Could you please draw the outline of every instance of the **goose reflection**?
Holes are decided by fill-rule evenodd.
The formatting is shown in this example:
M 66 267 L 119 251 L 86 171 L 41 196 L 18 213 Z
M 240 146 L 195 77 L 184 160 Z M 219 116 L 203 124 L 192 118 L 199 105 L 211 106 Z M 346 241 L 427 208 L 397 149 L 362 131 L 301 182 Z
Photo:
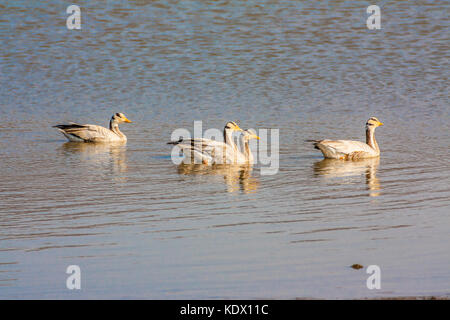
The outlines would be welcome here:
M 180 164 L 178 167 L 178 173 L 184 175 L 201 175 L 214 176 L 218 177 L 222 176 L 227 186 L 227 191 L 231 193 L 241 190 L 245 193 L 249 193 L 256 192 L 259 186 L 259 180 L 254 176 L 252 174 L 253 169 L 251 165 L 215 165 L 211 166 L 200 164 Z
M 361 175 L 365 175 L 367 185 L 369 192 L 369 196 L 375 197 L 380 195 L 381 186 L 379 180 L 376 175 L 380 159 L 378 158 L 371 158 L 367 159 L 350 161 L 346 161 L 334 159 L 326 159 L 319 161 L 314 164 L 314 172 L 316 176 L 323 176 L 327 178 L 341 178 L 352 177 Z
M 66 142 L 61 147 L 62 151 L 65 155 L 73 158 L 73 160 L 84 165 L 88 165 L 93 171 L 97 170 L 103 172 L 108 170 L 108 174 L 112 174 L 114 178 L 120 180 L 119 175 L 126 172 L 128 169 L 126 153 L 126 142 L 102 143 L 82 143 Z

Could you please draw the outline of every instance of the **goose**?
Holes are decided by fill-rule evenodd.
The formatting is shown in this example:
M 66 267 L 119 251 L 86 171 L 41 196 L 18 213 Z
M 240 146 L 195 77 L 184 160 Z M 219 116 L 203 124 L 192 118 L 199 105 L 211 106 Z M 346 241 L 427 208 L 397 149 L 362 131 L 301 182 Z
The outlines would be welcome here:
M 183 163 L 187 164 L 191 163 L 204 164 L 222 164 L 235 163 L 235 159 L 240 152 L 237 147 L 232 136 L 233 132 L 239 131 L 243 131 L 233 120 L 225 124 L 223 134 L 224 142 L 203 138 L 185 139 L 181 138 L 177 141 L 167 142 L 169 144 L 178 146 L 182 151 L 184 155 Z
M 110 121 L 109 129 L 101 126 L 88 124 L 82 125 L 74 123 L 58 125 L 52 127 L 58 128 L 61 133 L 71 142 L 126 142 L 127 138 L 119 129 L 119 123 L 132 123 L 123 113 L 115 113 L 112 117 Z
M 322 152 L 325 158 L 348 160 L 355 160 L 376 157 L 380 156 L 380 150 L 375 138 L 375 129 L 378 127 L 383 125 L 376 117 L 372 117 L 367 120 L 366 127 L 366 143 L 358 141 L 344 140 L 312 140 L 314 143 L 314 147 Z

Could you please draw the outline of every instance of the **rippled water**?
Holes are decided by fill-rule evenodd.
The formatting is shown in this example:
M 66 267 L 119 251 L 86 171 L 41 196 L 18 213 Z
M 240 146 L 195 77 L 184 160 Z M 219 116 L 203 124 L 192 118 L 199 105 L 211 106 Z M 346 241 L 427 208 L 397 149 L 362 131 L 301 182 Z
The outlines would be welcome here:
M 188 1 L 148 2 L 136 1 L 80 1 L 82 30 L 66 29 L 66 5 L 58 1 L 0 1 L 0 178 L 0 298 L 144 298 L 155 299 L 204 298 L 348 298 L 450 294 L 449 210 L 450 206 L 448 63 L 449 6 L 447 1 L 381 1 L 381 30 L 367 30 L 367 1 Z M 199 166 L 176 167 L 170 160 L 171 146 L 166 145 L 176 127 L 192 131 L 194 121 L 203 120 L 203 128 L 222 128 L 227 121 L 236 119 L 243 128 L 279 128 L 280 164 L 276 175 L 261 175 L 261 167 L 212 169 Z M 372 115 L 386 124 L 375 133 L 382 151 L 380 159 L 355 162 L 327 161 L 305 140 L 327 138 L 364 139 L 364 123 Z M 126 145 L 69 144 L 51 125 L 68 121 L 106 125 L 113 112 L 123 112 L 135 123 L 120 126 L 129 139 Z M 67 265 L 80 265 L 83 285 L 81 291 L 66 289 Z M 381 290 L 369 290 L 366 286 L 368 264 L 381 267 Z M 348 266 L 359 262 L 366 268 L 355 270 Z

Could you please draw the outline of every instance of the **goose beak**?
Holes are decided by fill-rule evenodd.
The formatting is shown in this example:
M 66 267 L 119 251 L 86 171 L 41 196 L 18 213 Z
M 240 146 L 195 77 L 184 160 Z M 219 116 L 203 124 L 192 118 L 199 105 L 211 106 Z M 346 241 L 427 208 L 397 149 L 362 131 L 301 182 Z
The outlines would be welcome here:
M 379 121 L 378 126 L 382 126 L 383 124 L 384 123 L 380 122 Z
M 241 129 L 236 123 L 236 127 L 233 129 L 236 131 L 243 131 L 243 129 Z
M 260 140 L 260 137 L 256 135 L 253 135 L 253 138 Z
M 131 121 L 127 118 L 125 116 L 124 121 L 124 122 L 128 123 L 132 123 L 132 121 Z

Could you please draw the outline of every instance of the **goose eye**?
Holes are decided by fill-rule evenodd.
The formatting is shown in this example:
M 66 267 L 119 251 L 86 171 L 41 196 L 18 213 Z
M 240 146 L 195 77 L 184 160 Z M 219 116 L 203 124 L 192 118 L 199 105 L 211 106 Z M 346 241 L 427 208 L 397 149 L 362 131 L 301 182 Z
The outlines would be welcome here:
M 115 116 L 120 117 L 122 116 L 118 113 L 116 113 Z

